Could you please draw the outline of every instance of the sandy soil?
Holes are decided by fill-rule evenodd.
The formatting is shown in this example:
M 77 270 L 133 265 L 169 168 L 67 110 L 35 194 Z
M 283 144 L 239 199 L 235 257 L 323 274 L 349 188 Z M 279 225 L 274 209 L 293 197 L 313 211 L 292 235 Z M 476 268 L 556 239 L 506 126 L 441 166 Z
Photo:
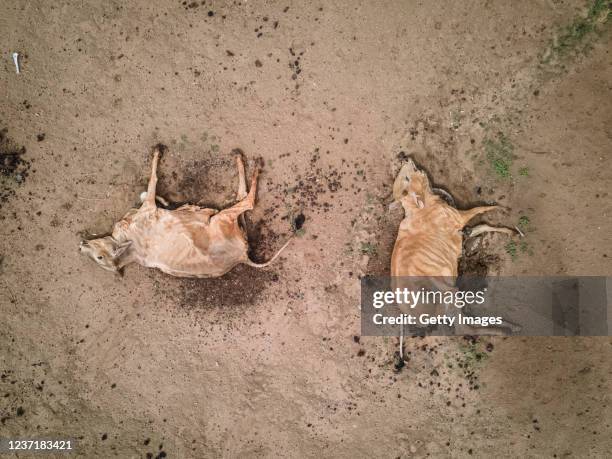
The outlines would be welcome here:
M 393 171 L 402 152 L 414 156 L 463 206 L 494 200 L 510 209 L 486 217 L 488 222 L 525 226 L 525 242 L 511 247 L 504 235 L 483 236 L 466 266 L 501 274 L 610 274 L 612 270 L 610 132 L 612 117 L 610 24 L 589 16 L 586 2 L 556 0 L 528 2 L 475 1 L 450 3 L 383 1 L 278 2 L 54 1 L 6 1 L 0 18 L 2 155 L 0 265 L 0 436 L 69 437 L 78 439 L 78 457 L 427 457 L 606 457 L 612 448 L 611 407 L 612 340 L 608 338 L 460 339 L 409 340 L 409 360 L 401 373 L 393 372 L 394 339 L 359 337 L 359 275 L 386 272 L 399 215 L 387 213 Z M 237 147 L 265 161 L 256 209 L 248 216 L 254 259 L 265 260 L 289 237 L 295 217 L 303 212 L 305 223 L 279 263 L 263 271 L 240 266 L 220 280 L 181 280 L 133 265 L 120 277 L 103 271 L 76 251 L 82 233 L 106 232 L 136 202 L 147 181 L 151 147 L 159 141 L 170 147 L 161 164 L 160 194 L 175 202 L 187 200 L 222 206 L 232 203 L 237 179 L 230 152 Z M 594 29 L 575 37 L 563 31 L 578 19 Z M 20 51 L 22 74 L 16 75 L 9 53 Z M 514 160 L 491 167 L 493 156 L 509 153 Z

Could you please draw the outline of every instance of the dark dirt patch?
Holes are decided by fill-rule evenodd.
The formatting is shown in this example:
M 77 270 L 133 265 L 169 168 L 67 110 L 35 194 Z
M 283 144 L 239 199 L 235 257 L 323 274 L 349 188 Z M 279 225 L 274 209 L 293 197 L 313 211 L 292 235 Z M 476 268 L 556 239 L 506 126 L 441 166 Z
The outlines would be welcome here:
M 274 255 L 284 241 L 281 241 L 281 237 L 267 226 L 265 221 L 252 222 L 248 214 L 245 214 L 245 221 L 249 244 L 249 258 L 253 261 L 260 263 L 265 262 Z M 268 220 L 265 215 L 263 219 Z
M 490 270 L 494 269 L 499 266 L 500 260 L 498 256 L 488 253 L 486 244 L 483 241 L 482 237 L 477 237 L 468 239 L 464 238 L 463 245 L 462 256 L 459 261 L 459 265 L 458 270 L 459 276 L 472 277 L 486 277 Z
M 299 213 L 294 220 L 293 225 L 293 226 L 295 229 L 296 230 L 300 230 L 303 226 L 305 222 L 306 219 L 303 213 Z
M 209 152 L 204 154 L 204 158 L 190 161 L 181 161 L 168 155 L 164 156 L 158 168 L 158 179 L 157 194 L 172 202 L 174 208 L 187 203 L 218 209 L 222 209 L 235 203 L 238 184 L 237 172 L 234 160 L 230 157 L 220 158 Z M 247 165 L 247 174 L 249 173 Z
M 292 181 L 279 184 L 268 183 L 268 185 L 275 194 L 283 196 L 283 200 L 287 203 L 294 209 L 307 209 L 317 212 L 329 212 L 333 206 L 332 202 L 334 194 L 343 189 L 342 179 L 350 173 L 350 171 L 341 171 L 329 164 L 321 164 L 321 155 L 318 148 L 311 154 L 310 161 L 310 169 L 305 173 L 297 173 Z
M 0 129 L 0 209 L 3 203 L 8 201 L 15 193 L 15 188 L 24 183 L 29 174 L 31 163 L 22 157 L 26 152 L 25 147 L 16 145 L 7 135 L 8 129 Z
M 237 313 L 243 310 L 242 306 L 253 306 L 257 300 L 270 284 L 278 281 L 278 276 L 271 268 L 263 269 L 254 268 L 244 265 L 238 265 L 228 273 L 218 278 L 202 279 L 173 279 L 165 282 L 165 290 L 169 289 L 175 291 L 178 304 L 183 310 L 196 312 L 213 311 L 232 312 Z
M 376 252 L 371 255 L 368 261 L 367 270 L 367 275 L 372 276 L 390 276 L 390 270 L 391 258 L 397 234 L 397 226 L 390 223 L 387 223 L 381 226 L 377 232 L 378 235 L 376 248 L 377 248 Z

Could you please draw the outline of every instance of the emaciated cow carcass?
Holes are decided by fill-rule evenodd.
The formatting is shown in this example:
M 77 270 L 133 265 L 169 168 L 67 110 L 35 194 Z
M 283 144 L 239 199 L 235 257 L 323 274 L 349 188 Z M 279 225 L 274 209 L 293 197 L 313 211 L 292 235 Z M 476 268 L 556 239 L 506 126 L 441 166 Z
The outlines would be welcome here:
M 432 190 L 428 177 L 424 171 L 418 169 L 412 159 L 408 159 L 402 166 L 394 182 L 393 191 L 394 202 L 402 205 L 405 215 L 401 222 L 392 255 L 391 264 L 392 285 L 394 289 L 411 279 L 421 282 L 424 278 L 434 284 L 434 288 L 440 290 L 452 290 L 456 288 L 455 283 L 458 273 L 458 262 L 462 253 L 463 231 L 468 222 L 478 215 L 498 208 L 500 206 L 483 206 L 465 210 L 459 210 L 449 204 Z M 469 231 L 468 238 L 486 232 L 500 232 L 512 235 L 517 234 L 509 228 L 497 227 L 482 224 L 474 227 Z M 400 355 L 403 360 L 403 326 L 400 335 Z M 465 334 L 461 328 L 457 326 L 454 333 Z
M 154 150 L 151 175 L 147 191 L 140 208 L 131 210 L 114 226 L 111 236 L 81 241 L 80 250 L 107 271 L 118 272 L 129 263 L 137 263 L 145 267 L 156 268 L 172 276 L 204 278 L 221 276 L 240 263 L 259 268 L 267 266 L 274 261 L 288 244 L 290 240 L 267 262 L 259 264 L 251 261 L 248 256 L 248 244 L 246 232 L 239 222 L 241 214 L 254 208 L 260 163 L 256 163 L 248 193 L 246 188 L 245 171 L 241 153 L 235 152 L 239 180 L 236 205 L 220 211 L 195 205 L 184 205 L 174 210 L 169 210 L 157 207 L 156 202 L 157 166 L 163 146 L 159 145 Z

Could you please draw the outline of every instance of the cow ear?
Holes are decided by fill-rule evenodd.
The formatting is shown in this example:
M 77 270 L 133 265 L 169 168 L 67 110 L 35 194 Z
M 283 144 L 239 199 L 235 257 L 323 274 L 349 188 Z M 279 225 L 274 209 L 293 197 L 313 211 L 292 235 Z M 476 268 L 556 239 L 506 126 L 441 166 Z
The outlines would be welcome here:
M 113 252 L 113 258 L 119 257 L 120 256 L 131 246 L 132 242 L 133 241 L 127 241 L 118 245 Z
M 425 207 L 424 201 L 424 197 L 422 193 L 411 192 L 411 196 L 417 208 L 421 209 Z

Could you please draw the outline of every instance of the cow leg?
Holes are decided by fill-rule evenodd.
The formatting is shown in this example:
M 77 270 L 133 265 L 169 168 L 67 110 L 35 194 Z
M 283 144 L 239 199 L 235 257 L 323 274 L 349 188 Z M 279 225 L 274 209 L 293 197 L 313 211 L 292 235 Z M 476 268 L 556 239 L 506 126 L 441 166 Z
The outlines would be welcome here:
M 159 158 L 160 154 L 159 147 L 155 147 L 154 154 L 152 162 L 152 167 L 150 179 L 149 181 L 146 195 L 143 200 L 143 206 L 152 207 L 156 207 L 155 199 L 157 180 L 157 170 Z
M 487 232 L 497 232 L 504 233 L 509 235 L 513 235 L 518 234 L 513 230 L 508 228 L 502 227 L 493 227 L 489 225 L 485 224 L 480 224 L 470 229 L 468 237 L 474 237 Z
M 247 197 L 247 191 L 245 173 L 245 169 L 241 150 L 237 149 L 234 151 L 238 173 L 238 188 L 236 200 L 239 202 L 243 200 Z M 246 231 L 246 222 L 244 214 L 239 215 L 239 222 L 243 230 Z
M 167 208 L 169 206 L 169 202 L 164 198 L 158 195 L 155 196 L 156 201 L 160 203 L 163 207 Z M 147 191 L 145 191 L 140 194 L 139 198 L 142 204 L 145 200 L 147 195 Z
M 500 207 L 498 206 L 479 206 L 481 207 L 476 207 L 472 209 L 459 211 L 460 216 L 462 221 L 462 227 L 466 225 L 471 219 L 480 214 L 494 210 Z
M 242 201 L 247 197 L 247 193 L 245 173 L 245 169 L 242 156 L 242 153 L 239 149 L 234 150 L 235 157 L 238 173 L 238 185 L 237 198 L 236 196 L 237 201 Z
M 260 169 L 260 164 L 258 160 L 256 163 L 254 171 L 251 179 L 251 183 L 249 191 L 245 198 L 240 201 L 230 208 L 222 210 L 212 218 L 228 217 L 236 219 L 245 212 L 254 208 L 257 189 L 257 181 Z

